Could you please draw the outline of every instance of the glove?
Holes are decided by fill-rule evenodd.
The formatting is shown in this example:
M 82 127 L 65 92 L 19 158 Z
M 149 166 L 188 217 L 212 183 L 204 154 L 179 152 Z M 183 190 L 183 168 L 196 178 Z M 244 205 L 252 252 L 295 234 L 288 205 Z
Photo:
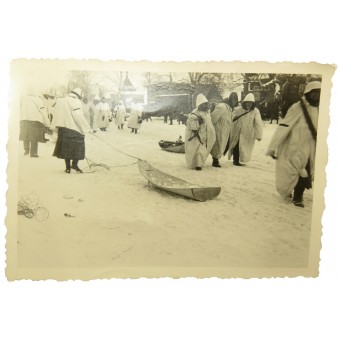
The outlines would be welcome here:
M 304 186 L 306 189 L 310 189 L 312 188 L 312 184 L 310 176 L 306 177 L 302 177 L 302 179 L 301 180 L 304 185 Z

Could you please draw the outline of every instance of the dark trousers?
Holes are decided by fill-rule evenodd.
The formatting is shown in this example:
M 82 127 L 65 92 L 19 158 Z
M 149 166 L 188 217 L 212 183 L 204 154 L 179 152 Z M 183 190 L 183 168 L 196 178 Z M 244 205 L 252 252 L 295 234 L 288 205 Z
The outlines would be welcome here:
M 294 201 L 301 202 L 303 199 L 303 194 L 305 190 L 306 189 L 310 189 L 311 187 L 310 167 L 310 161 L 308 160 L 306 167 L 307 168 L 305 168 L 308 174 L 308 176 L 307 178 L 299 177 L 298 181 L 294 189 L 293 199 Z
M 239 151 L 239 141 L 238 141 L 234 148 L 232 152 L 233 158 L 233 163 L 239 163 L 240 152 Z
M 24 149 L 25 151 L 30 153 L 31 156 L 37 155 L 38 153 L 38 142 L 29 141 L 25 141 L 23 142 L 24 146 Z

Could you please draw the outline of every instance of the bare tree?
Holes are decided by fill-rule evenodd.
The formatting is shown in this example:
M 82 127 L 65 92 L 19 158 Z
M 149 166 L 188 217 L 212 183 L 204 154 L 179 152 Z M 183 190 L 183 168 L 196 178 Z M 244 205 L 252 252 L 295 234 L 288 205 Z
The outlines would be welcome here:
M 124 72 L 122 71 L 112 71 L 110 72 L 101 72 L 99 75 L 99 79 L 101 84 L 106 83 L 112 84 L 116 91 L 118 91 L 122 88 L 124 80 Z M 100 91 L 102 92 L 106 90 L 106 91 L 109 89 L 104 88 L 102 84 Z
M 67 87 L 69 92 L 73 90 L 74 88 L 78 87 L 82 89 L 84 91 L 85 95 L 87 95 L 91 92 L 92 86 L 92 81 L 93 73 L 89 71 L 86 71 L 74 70 L 70 72 L 70 76 Z
M 204 76 L 208 74 L 209 73 L 203 73 L 189 72 L 188 75 L 189 75 L 190 83 L 194 85 L 200 84 L 201 81 Z
M 145 79 L 144 85 L 147 87 L 151 85 L 159 83 L 166 82 L 166 78 L 170 77 L 169 78 L 170 82 L 172 82 L 172 73 L 168 74 L 155 73 L 151 72 L 147 72 L 142 75 L 146 78 Z

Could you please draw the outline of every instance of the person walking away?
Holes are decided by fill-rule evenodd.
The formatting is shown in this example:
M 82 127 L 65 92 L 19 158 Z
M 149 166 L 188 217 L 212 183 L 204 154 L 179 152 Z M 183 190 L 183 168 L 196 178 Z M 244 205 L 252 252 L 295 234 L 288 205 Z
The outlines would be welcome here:
M 232 110 L 228 104 L 228 98 L 225 98 L 224 100 L 216 104 L 214 109 L 211 113 L 211 120 L 214 127 L 216 136 L 216 140 L 210 152 L 213 160 L 211 166 L 220 168 L 221 166 L 219 162 L 220 158 L 221 158 L 226 147 L 228 142 L 232 124 Z
M 58 129 L 58 137 L 53 155 L 58 158 L 64 159 L 66 167 L 65 172 L 70 174 L 72 169 L 76 170 L 79 174 L 83 172 L 78 166 L 79 160 L 83 160 L 85 157 L 85 134 L 91 131 L 90 127 L 84 116 L 82 101 L 82 91 L 80 88 L 76 88 L 64 98 L 58 99 L 56 106 L 56 119 L 55 124 Z
M 233 155 L 233 164 L 236 166 L 242 166 L 251 160 L 252 152 L 255 144 L 255 140 L 261 141 L 263 132 L 263 124 L 259 110 L 255 106 L 255 99 L 253 93 L 248 93 L 244 99 L 240 108 L 239 108 L 234 112 L 232 128 L 230 140 L 230 147 L 228 157 L 229 160 Z
M 93 130 L 93 131 L 95 134 L 100 125 L 100 99 L 98 95 L 96 95 L 93 100 L 91 105 L 90 112 L 90 116 L 92 123 L 91 125 L 90 125 Z
M 210 106 L 207 99 L 203 94 L 199 94 L 196 99 L 196 109 L 189 114 L 186 127 L 185 136 L 185 156 L 187 167 L 191 169 L 202 170 L 208 156 L 215 142 L 216 138 L 215 130 L 210 118 Z
M 299 102 L 295 103 L 289 108 L 285 117 L 277 128 L 270 143 L 266 154 L 276 159 L 276 186 L 278 193 L 284 197 L 289 197 L 293 194 L 293 202 L 295 206 L 304 208 L 303 197 L 305 189 L 310 189 L 314 180 L 315 158 L 317 135 L 317 127 L 318 123 L 321 82 L 317 81 L 312 81 L 306 85 L 303 95 Z
M 107 131 L 105 130 L 109 127 L 110 111 L 110 107 L 108 103 L 107 102 L 107 98 L 104 96 L 102 96 L 99 108 L 100 112 L 98 125 L 101 131 Z
M 142 121 L 142 111 L 138 104 L 132 103 L 131 106 L 131 110 L 128 122 L 128 128 L 131 128 L 131 133 L 133 133 L 137 134 L 137 130 L 140 129 Z
M 118 128 L 120 130 L 124 129 L 123 128 L 126 115 L 126 109 L 122 101 L 120 100 L 118 103 L 118 104 L 115 111 L 115 124 Z
M 24 151 L 24 155 L 30 155 L 30 157 L 38 157 L 38 143 L 44 143 L 48 140 L 45 137 L 45 130 L 50 127 L 50 123 L 48 115 L 43 102 L 42 98 L 35 95 L 32 91 L 28 91 L 27 95 L 23 96 L 21 100 L 20 111 L 20 129 L 19 140 L 23 141 Z

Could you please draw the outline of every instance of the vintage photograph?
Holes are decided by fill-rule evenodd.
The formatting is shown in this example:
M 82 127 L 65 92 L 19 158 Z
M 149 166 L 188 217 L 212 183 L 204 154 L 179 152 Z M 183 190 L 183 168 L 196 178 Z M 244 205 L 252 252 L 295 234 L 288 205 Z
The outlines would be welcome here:
M 114 62 L 64 60 L 13 60 L 11 67 L 11 95 L 8 152 L 7 237 L 7 265 L 6 274 L 8 279 L 76 279 L 162 277 L 275 277 L 318 276 L 321 242 L 321 219 L 324 207 L 325 169 L 327 158 L 327 135 L 331 79 L 334 69 L 330 65 L 281 63 L 188 63 Z

